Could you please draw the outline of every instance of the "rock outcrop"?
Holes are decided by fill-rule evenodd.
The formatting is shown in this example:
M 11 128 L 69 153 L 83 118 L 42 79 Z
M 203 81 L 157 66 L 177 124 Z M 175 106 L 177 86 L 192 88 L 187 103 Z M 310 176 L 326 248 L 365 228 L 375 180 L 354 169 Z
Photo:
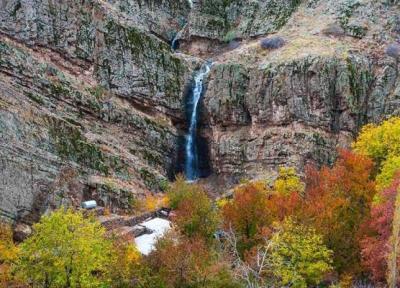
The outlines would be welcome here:
M 326 1 L 314 1 L 314 4 L 302 4 L 285 26 L 277 32 L 286 42 L 285 46 L 276 50 L 263 50 L 257 41 L 244 41 L 240 47 L 216 57 L 204 101 L 204 134 L 210 139 L 211 161 L 215 173 L 232 181 L 276 171 L 278 165 L 298 167 L 300 172 L 309 161 L 320 165 L 332 163 L 338 147 L 348 147 L 361 126 L 367 123 L 380 121 L 386 117 L 400 114 L 400 82 L 395 60 L 384 54 L 385 44 L 398 38 L 395 10 L 399 13 L 399 5 L 395 3 L 362 1 L 344 1 L 337 3 Z M 331 23 L 341 23 L 343 33 L 337 38 L 324 34 L 324 28 Z M 368 29 L 361 33 L 356 33 L 349 23 L 359 23 L 361 18 Z M 375 17 L 382 21 L 377 23 Z
M 336 147 L 347 147 L 361 126 L 369 122 L 381 120 L 385 115 L 400 114 L 399 99 L 395 68 L 390 65 L 379 71 L 368 57 L 358 54 L 354 54 L 344 58 L 334 55 L 329 57 L 309 56 L 287 62 L 269 63 L 260 67 L 249 67 L 239 64 L 216 64 L 208 84 L 208 88 L 204 103 L 207 115 L 207 133 L 211 135 L 211 153 L 214 172 L 228 176 L 249 177 L 264 173 L 267 168 L 274 171 L 278 165 L 302 167 L 309 161 L 319 164 L 329 164 L 334 160 Z

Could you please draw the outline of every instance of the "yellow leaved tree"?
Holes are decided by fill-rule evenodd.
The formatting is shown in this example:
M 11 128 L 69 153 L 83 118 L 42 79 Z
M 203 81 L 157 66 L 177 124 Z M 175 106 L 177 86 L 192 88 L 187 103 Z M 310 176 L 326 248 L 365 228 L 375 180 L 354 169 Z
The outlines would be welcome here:
M 107 283 L 108 267 L 107 267 L 112 259 L 113 250 L 111 241 L 105 238 L 105 230 L 98 222 L 93 219 L 86 219 L 81 213 L 61 208 L 46 216 L 42 216 L 41 221 L 33 226 L 34 234 L 20 245 L 20 253 L 17 268 L 18 273 L 26 282 L 31 283 L 36 287 L 100 287 Z
M 282 194 L 287 195 L 292 192 L 304 193 L 305 186 L 298 175 L 297 174 L 295 168 L 291 167 L 280 167 L 279 170 L 279 174 L 274 184 L 274 190 L 279 193 Z
M 274 233 L 271 239 L 271 251 L 270 258 L 273 273 L 279 279 L 281 287 L 285 286 L 306 288 L 319 283 L 325 274 L 332 269 L 331 265 L 332 261 L 332 251 L 325 246 L 321 235 L 317 234 L 316 230 L 297 223 L 289 217 L 284 222 L 277 227 L 277 232 Z
M 0 287 L 7 287 L 13 279 L 12 270 L 12 265 L 16 260 L 18 256 L 18 250 L 17 246 L 13 243 L 12 234 L 12 230 L 10 225 L 4 223 L 0 223 Z
M 369 124 L 363 127 L 357 139 L 353 144 L 354 150 L 358 153 L 368 156 L 374 160 L 376 164 L 376 169 L 377 175 L 376 179 L 377 183 L 377 188 L 381 190 L 388 187 L 392 182 L 395 175 L 400 169 L 400 117 L 393 117 L 377 125 L 373 124 Z

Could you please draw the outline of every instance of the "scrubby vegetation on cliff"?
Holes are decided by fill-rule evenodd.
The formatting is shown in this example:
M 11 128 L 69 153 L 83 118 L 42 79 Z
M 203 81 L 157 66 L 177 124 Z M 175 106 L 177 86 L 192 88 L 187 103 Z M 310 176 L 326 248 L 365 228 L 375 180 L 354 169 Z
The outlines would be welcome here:
M 395 159 L 400 156 L 399 144 L 400 118 L 392 118 L 379 125 L 366 125 L 353 145 L 354 151 L 341 150 L 335 163 L 330 167 L 308 166 L 303 178 L 298 177 L 294 169 L 282 167 L 276 180 L 272 182 L 262 179 L 245 181 L 236 187 L 231 198 L 221 198 L 214 204 L 202 186 L 186 182 L 181 176 L 167 189 L 168 201 L 163 199 L 163 205 L 169 205 L 173 210 L 173 229 L 158 240 L 154 251 L 147 256 L 141 256 L 130 242 L 108 234 L 94 218 L 63 208 L 43 217 L 34 227 L 34 234 L 22 243 L 17 245 L 13 243 L 11 229 L 1 225 L 0 252 L 0 279 L 5 287 L 106 287 L 225 287 L 311 287 L 324 284 L 333 287 L 350 287 L 358 281 L 367 281 L 376 286 L 387 284 L 394 288 L 400 281 L 397 275 L 399 255 L 399 229 L 400 165 Z

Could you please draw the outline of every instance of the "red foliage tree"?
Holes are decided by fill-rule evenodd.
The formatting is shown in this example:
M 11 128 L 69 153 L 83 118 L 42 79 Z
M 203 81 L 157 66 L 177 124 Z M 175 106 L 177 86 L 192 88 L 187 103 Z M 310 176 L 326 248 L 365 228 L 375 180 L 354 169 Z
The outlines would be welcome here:
M 334 251 L 334 265 L 340 273 L 346 272 L 351 273 L 359 272 L 360 264 L 360 248 L 357 239 L 357 233 L 361 224 L 369 213 L 371 203 L 375 193 L 375 185 L 370 176 L 373 167 L 373 163 L 369 158 L 344 150 L 340 150 L 338 159 L 332 168 L 324 166 L 319 170 L 313 167 L 308 167 L 306 177 L 306 189 L 304 206 L 300 214 L 302 219 L 315 227 L 319 233 L 323 235 L 326 245 Z
M 268 193 L 264 187 L 255 183 L 251 182 L 240 186 L 235 189 L 233 200 L 228 203 L 224 206 L 222 211 L 224 228 L 227 230 L 232 229 L 241 241 L 243 246 L 240 248 L 245 250 L 256 244 L 257 234 L 265 227 L 271 223 L 271 217 L 267 207 Z
M 371 272 L 373 280 L 377 282 L 384 282 L 387 271 L 387 258 L 390 251 L 390 246 L 389 241 L 392 231 L 392 223 L 394 214 L 396 197 L 399 191 L 400 185 L 400 174 L 395 179 L 390 187 L 386 189 L 381 193 L 380 202 L 371 209 L 371 215 L 367 221 L 363 225 L 362 230 L 364 235 L 360 242 L 362 250 L 362 264 Z
M 222 212 L 224 229 L 232 229 L 241 243 L 239 248 L 241 252 L 248 251 L 262 240 L 264 236 L 269 233 L 271 226 L 274 221 L 281 221 L 287 216 L 293 214 L 299 206 L 301 198 L 297 192 L 293 192 L 289 194 L 282 194 L 269 190 L 263 182 L 251 182 L 240 186 L 235 189 L 233 200 L 226 204 L 223 208 Z

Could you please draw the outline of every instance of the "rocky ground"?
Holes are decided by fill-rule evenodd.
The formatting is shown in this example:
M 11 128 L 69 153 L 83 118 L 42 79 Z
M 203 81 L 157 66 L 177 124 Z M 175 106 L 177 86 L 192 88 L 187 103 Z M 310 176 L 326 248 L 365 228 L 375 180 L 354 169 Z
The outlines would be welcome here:
M 400 114 L 400 81 L 395 59 L 384 54 L 387 45 L 400 39 L 400 3 L 396 0 L 295 0 L 275 1 L 205 0 L 193 1 L 193 8 L 187 0 L 88 0 L 82 1 L 4 0 L 0 5 L 0 208 L 20 219 L 33 220 L 48 209 L 62 205 L 78 205 L 82 199 L 94 198 L 101 204 L 115 210 L 130 211 L 136 200 L 147 194 L 164 190 L 167 180 L 172 178 L 182 158 L 180 148 L 186 125 L 184 109 L 185 98 L 194 72 L 205 58 L 214 60 L 203 101 L 201 134 L 209 151 L 209 161 L 212 171 L 211 182 L 226 186 L 248 177 L 256 177 L 276 171 L 278 165 L 296 166 L 300 172 L 307 162 L 330 163 L 335 157 L 337 147 L 348 146 L 362 125 Z M 272 35 L 283 37 L 286 44 L 281 48 L 272 51 L 260 48 L 259 40 Z M 180 49 L 174 52 L 169 46 L 177 32 Z

